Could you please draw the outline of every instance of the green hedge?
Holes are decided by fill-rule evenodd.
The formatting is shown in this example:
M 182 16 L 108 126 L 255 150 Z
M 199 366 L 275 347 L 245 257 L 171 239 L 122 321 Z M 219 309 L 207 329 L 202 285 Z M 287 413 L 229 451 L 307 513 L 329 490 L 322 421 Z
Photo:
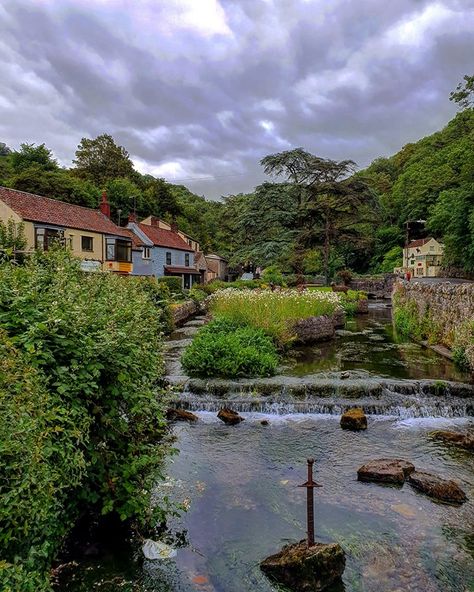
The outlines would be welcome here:
M 49 567 L 63 539 L 78 516 L 85 513 L 115 514 L 144 531 L 157 519 L 163 519 L 166 508 L 151 509 L 151 486 L 159 476 L 163 457 L 168 450 L 164 395 L 159 386 L 162 374 L 161 337 L 163 325 L 152 298 L 142 283 L 111 274 L 81 272 L 79 262 L 62 250 L 34 255 L 23 268 L 7 262 L 0 266 L 0 478 L 0 543 L 2 550 L 0 565 L 0 590 L 47 591 Z
M 244 377 L 269 376 L 274 374 L 278 365 L 279 358 L 273 341 L 262 330 L 247 326 L 241 326 L 223 319 L 217 318 L 201 329 L 196 335 L 193 341 L 187 348 L 182 357 L 182 365 L 191 376 L 206 377 Z

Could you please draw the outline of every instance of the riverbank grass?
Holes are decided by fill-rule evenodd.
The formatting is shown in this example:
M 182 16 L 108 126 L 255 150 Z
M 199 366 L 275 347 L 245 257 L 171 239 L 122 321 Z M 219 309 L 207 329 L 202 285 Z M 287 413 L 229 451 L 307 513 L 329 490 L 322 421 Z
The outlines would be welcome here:
M 223 318 L 240 326 L 249 326 L 260 329 L 274 340 L 278 347 L 283 348 L 291 344 L 295 337 L 292 326 L 297 320 L 324 315 L 333 315 L 340 305 L 339 295 L 333 292 L 285 290 L 275 291 L 265 290 L 243 291 L 230 288 L 218 291 L 211 296 L 209 307 L 213 316 Z

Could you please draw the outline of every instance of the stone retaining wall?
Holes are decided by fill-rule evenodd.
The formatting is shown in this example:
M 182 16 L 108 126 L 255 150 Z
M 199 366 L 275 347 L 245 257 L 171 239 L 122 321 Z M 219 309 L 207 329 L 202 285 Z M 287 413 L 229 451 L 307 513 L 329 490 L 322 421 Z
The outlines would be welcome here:
M 192 300 L 189 300 L 179 304 L 175 304 L 171 306 L 171 313 L 174 325 L 178 327 L 187 321 L 191 317 L 199 312 L 200 308 L 198 304 Z
M 375 298 L 390 299 L 392 293 L 394 282 L 397 276 L 394 274 L 386 274 L 382 277 L 353 279 L 349 284 L 349 288 L 355 290 L 360 290 L 366 292 L 370 298 Z
M 315 317 L 310 317 L 297 321 L 292 328 L 295 332 L 297 337 L 297 342 L 304 344 L 331 339 L 335 334 L 335 320 L 333 316 L 322 315 Z
M 467 283 L 455 284 L 447 282 L 437 283 L 425 283 L 414 281 L 409 282 L 398 280 L 395 285 L 393 295 L 395 320 L 400 312 L 413 315 L 417 323 L 418 337 L 426 339 L 432 344 L 440 344 L 452 349 L 458 349 L 463 351 L 470 365 L 474 370 L 474 284 Z

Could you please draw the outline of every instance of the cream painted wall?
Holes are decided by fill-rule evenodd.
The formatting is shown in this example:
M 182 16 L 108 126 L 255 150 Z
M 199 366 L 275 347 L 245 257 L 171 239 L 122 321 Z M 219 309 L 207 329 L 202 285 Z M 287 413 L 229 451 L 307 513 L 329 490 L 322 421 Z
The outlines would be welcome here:
M 81 258 L 90 260 L 103 261 L 104 235 L 87 231 L 72 229 L 66 229 L 65 232 L 66 244 L 71 246 L 74 255 Z M 82 236 L 91 237 L 93 240 L 93 251 L 82 251 Z

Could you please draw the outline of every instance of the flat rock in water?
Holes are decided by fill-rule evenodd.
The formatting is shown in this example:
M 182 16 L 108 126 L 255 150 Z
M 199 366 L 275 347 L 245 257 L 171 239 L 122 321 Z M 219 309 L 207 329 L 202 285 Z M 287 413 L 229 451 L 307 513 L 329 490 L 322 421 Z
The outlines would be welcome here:
M 217 417 L 225 423 L 230 425 L 234 425 L 244 421 L 244 418 L 242 417 L 236 412 L 228 408 L 223 408 L 218 412 Z
M 194 414 L 188 411 L 179 408 L 175 409 L 173 408 L 169 408 L 166 413 L 166 416 L 169 421 L 187 421 L 194 422 L 198 420 L 198 417 Z
M 376 459 L 365 464 L 358 469 L 357 473 L 359 481 L 386 483 L 402 485 L 408 476 L 415 471 L 415 466 L 411 463 L 402 459 Z
M 474 434 L 468 433 L 461 433 L 457 432 L 445 431 L 439 430 L 441 431 L 435 431 L 430 434 L 436 439 L 447 443 L 451 443 L 456 446 L 472 451 L 474 451 Z
M 457 483 L 452 480 L 447 480 L 435 475 L 421 471 L 415 471 L 409 475 L 409 482 L 413 487 L 431 497 L 445 502 L 449 502 L 459 504 L 465 502 L 467 499 L 465 492 L 461 489 Z
M 356 431 L 363 430 L 367 429 L 367 418 L 362 408 L 352 408 L 347 411 L 341 416 L 340 425 L 342 429 L 354 430 Z
M 313 546 L 308 548 L 306 540 L 298 543 L 285 546 L 280 552 L 265 559 L 260 565 L 262 571 L 269 577 L 297 592 L 319 592 L 325 590 L 340 579 L 344 571 L 345 565 L 345 553 L 338 543 L 328 544 L 317 543 Z

